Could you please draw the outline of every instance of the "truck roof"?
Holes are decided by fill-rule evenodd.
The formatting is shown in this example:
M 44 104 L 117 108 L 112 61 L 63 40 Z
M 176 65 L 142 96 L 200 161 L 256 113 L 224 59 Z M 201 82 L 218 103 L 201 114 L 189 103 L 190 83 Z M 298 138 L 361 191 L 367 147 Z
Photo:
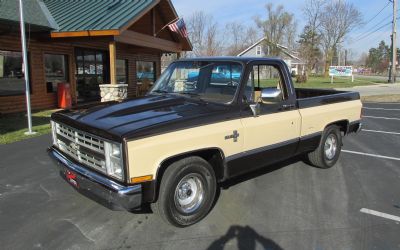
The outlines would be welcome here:
M 271 57 L 270 58 L 262 57 L 246 57 L 226 56 L 219 56 L 217 57 L 202 57 L 188 58 L 184 58 L 177 60 L 180 61 L 228 61 L 241 62 L 246 64 L 252 61 L 256 61 L 275 62 L 283 62 L 283 60 L 279 58 L 275 58 Z

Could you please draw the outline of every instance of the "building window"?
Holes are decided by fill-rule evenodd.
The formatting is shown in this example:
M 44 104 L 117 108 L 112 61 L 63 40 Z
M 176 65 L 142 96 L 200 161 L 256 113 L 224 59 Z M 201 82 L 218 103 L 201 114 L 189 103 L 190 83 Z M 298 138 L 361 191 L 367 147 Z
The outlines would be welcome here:
M 137 82 L 140 84 L 144 83 L 153 84 L 155 80 L 155 62 L 137 61 L 136 65 L 137 75 Z
M 127 72 L 128 64 L 128 60 L 124 60 L 118 59 L 116 61 L 116 71 L 117 83 L 120 84 L 127 84 L 128 82 L 128 76 Z
M 257 56 L 261 55 L 261 46 L 257 46 L 256 49 L 256 55 L 259 55 Z
M 103 51 L 87 49 L 79 48 L 75 48 L 76 74 L 76 94 L 78 103 L 82 103 L 87 102 L 96 101 L 100 100 L 100 91 L 99 84 L 104 84 L 109 82 L 109 60 L 107 54 L 107 52 Z
M 20 95 L 25 93 L 25 84 L 22 59 L 22 52 L 6 51 L 0 50 L 0 96 Z
M 68 82 L 68 67 L 67 58 L 65 55 L 51 54 L 45 54 L 44 57 L 45 74 L 46 80 L 47 92 L 49 93 L 56 92 L 58 83 L 64 82 Z

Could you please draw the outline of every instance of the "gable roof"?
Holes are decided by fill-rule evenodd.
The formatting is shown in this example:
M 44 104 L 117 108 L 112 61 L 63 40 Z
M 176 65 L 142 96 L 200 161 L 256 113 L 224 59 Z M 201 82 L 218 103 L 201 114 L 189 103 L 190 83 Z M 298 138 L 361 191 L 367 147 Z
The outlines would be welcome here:
M 129 23 L 133 19 L 150 8 L 156 5 L 160 0 L 98 0 L 94 1 L 82 0 L 69 1 L 55 0 L 43 0 L 59 27 L 56 31 L 59 32 L 84 31 L 109 30 L 116 30 L 120 29 Z
M 33 30 L 53 30 L 58 28 L 56 23 L 50 14 L 45 4 L 38 0 L 23 0 L 24 8 L 24 21 L 29 24 L 33 26 Z M 5 23 L 11 25 L 18 25 L 20 20 L 19 9 L 19 2 L 16 0 L 0 0 L 0 22 Z
M 276 44 L 276 45 L 282 52 L 283 53 L 290 57 L 290 58 L 295 59 L 300 61 L 300 57 L 299 59 L 296 55 L 294 55 L 293 51 L 290 51 L 287 47 L 280 44 Z M 270 44 L 272 43 L 268 41 L 266 37 L 263 37 L 255 43 L 247 48 L 243 51 L 238 54 L 237 56 L 242 56 L 249 51 L 260 44 L 264 41 Z

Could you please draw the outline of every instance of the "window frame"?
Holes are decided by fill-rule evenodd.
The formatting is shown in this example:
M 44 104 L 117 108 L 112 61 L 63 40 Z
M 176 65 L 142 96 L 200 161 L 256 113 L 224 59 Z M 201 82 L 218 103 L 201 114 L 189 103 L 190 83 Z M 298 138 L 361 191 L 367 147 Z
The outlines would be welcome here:
M 125 73 L 124 78 L 125 76 L 125 83 L 123 84 L 128 84 L 129 82 L 129 73 L 128 75 L 129 67 L 129 60 L 127 59 L 118 59 L 115 61 L 124 61 Z M 116 71 L 116 78 L 118 79 L 119 76 L 123 76 L 118 74 L 117 73 L 117 69 Z M 117 62 L 116 63 L 117 65 Z
M 32 75 L 30 63 L 31 61 L 31 57 L 30 59 L 31 53 L 28 51 L 27 51 L 28 67 L 29 88 L 30 95 L 34 94 L 33 93 L 32 84 Z M 24 82 L 24 87 L 22 91 L 22 93 L 8 94 L 2 94 L 0 90 L 0 98 L 3 97 L 22 96 L 24 96 L 26 93 L 26 87 L 25 77 L 23 78 Z M 0 51 L 11 52 L 17 52 L 21 53 L 21 60 L 23 64 L 23 52 L 18 50 L 8 49 L 4 49 L 0 48 Z
M 143 82 L 141 81 L 139 81 L 138 74 L 138 64 L 139 62 L 152 63 L 153 65 L 154 72 L 153 73 L 154 81 L 153 79 L 152 85 L 154 85 L 157 80 L 156 63 L 156 61 L 146 60 L 137 60 L 135 61 L 135 65 L 136 73 L 135 71 L 136 79 L 136 84 L 143 84 Z
M 246 67 L 246 74 L 244 75 L 242 80 L 243 82 L 240 92 L 238 96 L 238 102 L 243 108 L 248 109 L 249 104 L 245 99 L 245 88 L 247 84 L 245 81 L 247 81 L 249 76 L 251 76 L 251 70 L 254 65 L 267 65 L 276 67 L 279 71 L 284 82 L 283 84 L 287 94 L 287 98 L 281 102 L 282 105 L 291 104 L 295 105 L 297 100 L 294 91 L 293 86 L 290 84 L 292 80 L 288 78 L 289 74 L 286 68 L 285 63 L 278 60 L 271 59 L 265 60 L 260 60 L 255 60 L 248 63 Z M 281 110 L 273 110 L 267 111 L 271 113 L 276 112 L 280 112 Z
M 257 56 L 262 54 L 261 51 L 262 53 L 262 49 L 261 45 L 257 45 L 256 48 L 256 54 Z
M 64 60 L 65 74 L 65 82 L 70 83 L 71 80 L 69 62 L 70 64 L 70 58 L 68 54 L 60 53 L 53 51 L 44 51 L 42 55 L 43 55 L 43 70 L 44 78 L 46 85 L 46 93 L 50 94 L 52 93 L 56 93 L 58 91 L 53 89 L 53 91 L 51 92 L 48 91 L 47 84 L 47 79 L 45 66 L 46 64 L 45 59 L 46 61 L 46 55 L 58 55 L 63 56 Z
M 243 82 L 247 74 L 246 75 L 247 68 L 247 64 L 241 60 L 205 60 L 207 59 L 201 60 L 192 60 L 188 59 L 190 60 L 184 60 L 172 62 L 156 81 L 152 89 L 153 91 L 158 81 L 162 80 L 164 76 L 166 82 L 170 82 L 170 80 L 172 76 L 177 64 L 183 63 L 202 62 L 208 62 L 218 64 L 237 64 L 241 66 L 239 85 L 235 92 L 231 101 L 226 103 L 222 103 L 210 101 L 211 102 L 215 104 L 227 106 L 238 106 L 241 104 L 239 99 L 241 97 L 244 85 Z

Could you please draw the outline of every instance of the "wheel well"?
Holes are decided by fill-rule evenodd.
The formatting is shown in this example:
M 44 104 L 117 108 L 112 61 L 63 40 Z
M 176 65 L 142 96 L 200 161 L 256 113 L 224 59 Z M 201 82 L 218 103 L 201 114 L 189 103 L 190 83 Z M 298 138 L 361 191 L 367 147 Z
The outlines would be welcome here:
M 208 149 L 204 149 L 196 151 L 193 151 L 181 154 L 168 158 L 162 162 L 157 172 L 157 176 L 156 176 L 158 181 L 162 179 L 162 176 L 168 166 L 177 161 L 191 156 L 197 156 L 202 158 L 208 162 L 213 168 L 214 169 L 217 180 L 219 180 L 223 178 L 224 173 L 223 168 L 224 160 L 224 156 L 223 151 L 217 148 L 210 148 Z
M 331 123 L 326 126 L 327 127 L 333 125 L 334 125 L 338 126 L 341 132 L 345 135 L 346 135 L 348 131 L 349 121 L 347 120 L 339 120 L 341 121 L 336 121 Z
M 158 199 L 159 187 L 164 174 L 166 170 L 172 163 L 185 158 L 192 156 L 197 156 L 202 158 L 210 164 L 214 170 L 217 180 L 218 181 L 224 178 L 224 161 L 225 157 L 221 149 L 217 148 L 211 148 L 207 149 L 204 149 L 196 151 L 193 151 L 181 154 L 168 158 L 161 163 L 159 169 L 157 170 L 156 181 L 156 190 L 154 201 Z

